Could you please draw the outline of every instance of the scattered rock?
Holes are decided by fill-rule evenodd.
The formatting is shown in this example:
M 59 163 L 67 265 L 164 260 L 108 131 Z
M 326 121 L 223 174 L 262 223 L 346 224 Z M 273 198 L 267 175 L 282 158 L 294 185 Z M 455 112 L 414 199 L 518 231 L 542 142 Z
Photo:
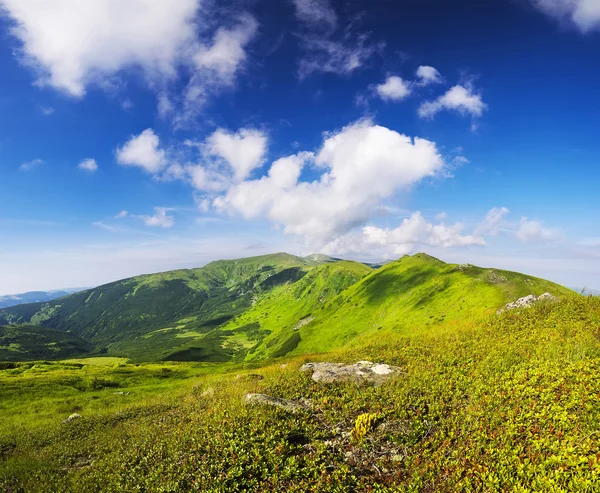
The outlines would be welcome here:
M 130 392 L 126 392 L 121 391 L 117 392 L 113 392 L 114 395 L 121 395 L 126 396 L 130 394 Z
M 240 374 L 236 376 L 236 380 L 242 380 L 240 379 L 247 380 L 263 380 L 264 378 L 264 376 L 257 374 L 250 374 L 244 375 Z
M 63 423 L 68 423 L 74 420 L 79 419 L 82 417 L 81 415 L 77 413 L 72 413 L 67 419 L 63 420 Z
M 504 309 L 499 309 L 496 314 L 500 314 L 506 311 L 515 309 L 520 308 L 526 308 L 530 307 L 534 304 L 539 301 L 556 301 L 559 299 L 547 292 L 539 296 L 530 295 L 520 298 L 513 302 L 507 304 Z
M 310 410 L 311 406 L 310 400 L 306 399 L 302 399 L 301 401 L 297 401 L 279 398 L 266 395 L 264 394 L 250 393 L 246 395 L 246 403 L 254 403 L 268 405 L 278 407 L 291 412 Z
M 296 331 L 300 329 L 302 327 L 308 324 L 313 321 L 315 317 L 313 316 L 309 316 L 300 320 L 293 328 L 294 331 Z
M 312 379 L 316 382 L 327 383 L 339 381 L 344 381 L 367 382 L 377 384 L 381 383 L 392 375 L 402 372 L 400 368 L 384 364 L 379 364 L 366 361 L 360 361 L 352 365 L 348 365 L 341 363 L 307 363 L 300 368 L 300 371 L 312 371 Z

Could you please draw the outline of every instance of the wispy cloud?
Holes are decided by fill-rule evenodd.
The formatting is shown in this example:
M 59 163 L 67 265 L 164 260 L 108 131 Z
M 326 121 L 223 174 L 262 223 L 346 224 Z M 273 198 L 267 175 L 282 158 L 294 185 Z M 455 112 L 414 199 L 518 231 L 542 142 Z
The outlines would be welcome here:
M 22 163 L 20 166 L 20 170 L 25 171 L 29 171 L 34 169 L 44 164 L 44 161 L 41 159 L 35 159 L 30 161 Z

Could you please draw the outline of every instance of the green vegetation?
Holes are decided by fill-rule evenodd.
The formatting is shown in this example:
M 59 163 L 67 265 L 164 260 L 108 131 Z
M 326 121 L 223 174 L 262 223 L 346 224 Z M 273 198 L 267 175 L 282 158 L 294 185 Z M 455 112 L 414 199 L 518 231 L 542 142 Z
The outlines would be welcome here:
M 31 359 L 60 359 L 89 353 L 92 348 L 90 343 L 68 333 L 56 330 L 24 325 L 25 326 L 0 326 L 0 361 L 21 361 Z
M 450 324 L 431 323 L 427 328 L 400 331 L 394 340 L 367 338 L 363 346 L 348 346 L 330 353 L 269 362 L 251 369 L 248 363 L 207 364 L 195 363 L 154 363 L 135 365 L 110 360 L 108 365 L 86 364 L 84 360 L 48 363 L 6 363 L 0 375 L 0 490 L 9 492 L 150 491 L 175 492 L 283 491 L 300 492 L 506 492 L 596 492 L 600 487 L 600 436 L 596 428 L 600 418 L 600 299 L 570 296 L 563 301 L 484 317 L 463 317 Z M 379 386 L 359 386 L 353 382 L 318 384 L 297 369 L 307 361 L 353 362 L 364 359 L 400 366 L 402 374 Z M 310 398 L 313 410 L 291 413 L 278 408 L 244 404 L 248 391 L 289 399 Z M 81 414 L 81 418 L 62 423 L 73 412 Z
M 392 339 L 438 326 L 450 327 L 462 321 L 489 315 L 509 302 L 526 295 L 548 292 L 562 298 L 575 296 L 574 292 L 552 283 L 521 274 L 466 265 L 447 264 L 424 254 L 404 257 L 377 269 L 363 264 L 316 255 L 302 258 L 285 253 L 237 260 L 213 262 L 200 269 L 175 271 L 132 278 L 71 295 L 50 303 L 22 305 L 0 311 L 0 323 L 39 325 L 85 340 L 93 353 L 130 358 L 136 362 L 161 360 L 170 361 L 241 362 L 330 350 L 348 345 L 361 345 L 380 338 Z M 21 359 L 39 359 L 42 354 L 21 351 Z M 6 339 L 4 346 L 11 348 L 12 342 Z M 43 358 L 52 358 L 52 352 Z

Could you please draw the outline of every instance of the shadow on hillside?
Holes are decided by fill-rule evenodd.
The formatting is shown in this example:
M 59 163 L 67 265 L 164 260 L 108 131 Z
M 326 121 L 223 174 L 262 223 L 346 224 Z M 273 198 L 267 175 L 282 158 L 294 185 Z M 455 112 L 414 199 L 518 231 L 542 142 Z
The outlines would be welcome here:
M 411 268 L 401 273 L 389 272 L 381 273 L 371 278 L 366 281 L 364 287 L 367 303 L 373 305 L 380 304 L 393 297 L 401 295 L 422 284 L 432 277 L 436 272 L 425 271 L 421 268 Z

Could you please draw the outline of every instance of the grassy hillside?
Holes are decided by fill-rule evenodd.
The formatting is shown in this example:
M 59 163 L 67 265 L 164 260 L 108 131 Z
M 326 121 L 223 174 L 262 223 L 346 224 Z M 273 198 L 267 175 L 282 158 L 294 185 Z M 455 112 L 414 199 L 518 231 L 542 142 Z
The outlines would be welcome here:
M 72 295 L 50 303 L 23 305 L 0 311 L 0 323 L 32 324 L 69 332 L 94 344 L 96 351 L 115 356 L 127 356 L 139 361 L 165 360 L 217 362 L 266 359 L 285 355 L 327 351 L 350 344 L 363 344 L 371 339 L 384 338 L 389 340 L 436 326 L 447 326 L 464 321 L 481 320 L 509 302 L 526 295 L 549 292 L 559 297 L 576 296 L 572 291 L 547 281 L 516 273 L 465 265 L 448 264 L 423 254 L 407 256 L 377 269 L 358 263 L 318 256 L 299 258 L 285 253 L 244 259 L 213 262 L 202 268 L 135 277 Z
M 229 341 L 241 343 L 238 359 L 255 359 L 268 355 L 273 357 L 282 356 L 295 348 L 298 329 L 311 321 L 319 310 L 343 291 L 373 271 L 370 267 L 359 263 L 346 261 L 339 261 L 332 263 L 327 263 L 313 269 L 304 277 L 296 283 L 281 286 L 260 299 L 248 310 L 216 330 L 231 333 Z M 290 336 L 280 340 L 282 333 Z
M 200 269 L 182 270 L 135 277 L 71 295 L 53 302 L 22 305 L 0 311 L 0 324 L 32 324 L 69 332 L 92 342 L 100 350 L 105 350 L 112 354 L 132 356 L 141 359 L 163 359 L 189 348 L 192 342 L 251 306 L 255 298 L 279 285 L 300 280 L 317 262 L 285 254 L 270 255 L 237 260 L 213 262 Z M 217 341 L 208 341 L 196 359 L 219 361 L 230 359 L 231 355 L 222 349 Z
M 376 339 L 390 340 L 434 327 L 451 325 L 465 321 L 481 320 L 492 314 L 507 303 L 527 295 L 548 292 L 558 297 L 578 296 L 573 291 L 553 283 L 522 274 L 494 269 L 485 269 L 469 265 L 447 264 L 424 253 L 411 256 L 405 256 L 374 271 L 313 311 L 310 322 L 297 328 L 284 325 L 249 356 L 270 357 L 281 354 L 267 346 L 281 347 L 291 340 L 287 347 L 292 354 L 328 351 L 349 344 L 363 344 Z
M 71 334 L 56 330 L 32 326 L 20 326 L 0 326 L 0 361 L 22 361 L 40 359 L 58 359 L 84 355 L 92 349 L 92 344 Z
M 325 355 L 300 357 L 249 370 L 265 379 L 252 378 L 242 366 L 171 363 L 133 366 L 111 360 L 105 366 L 75 362 L 47 364 L 19 364 L 0 372 L 0 490 L 10 492 L 82 491 L 245 492 L 420 492 L 424 493 L 483 492 L 597 492 L 600 486 L 600 435 L 596 432 L 600 417 L 600 298 L 573 297 L 565 301 L 507 313 L 478 322 L 459 320 L 448 330 L 432 324 L 428 330 L 413 331 L 401 339 L 350 347 Z M 352 362 L 364 359 L 401 366 L 403 374 L 377 388 L 350 383 L 316 384 L 298 366 L 316 360 Z M 311 398 L 312 410 L 293 414 L 279 409 L 243 404 L 248 391 L 290 399 Z M 374 415 L 375 423 L 361 440 L 351 433 L 359 415 Z M 75 411 L 81 418 L 65 425 L 61 421 Z

